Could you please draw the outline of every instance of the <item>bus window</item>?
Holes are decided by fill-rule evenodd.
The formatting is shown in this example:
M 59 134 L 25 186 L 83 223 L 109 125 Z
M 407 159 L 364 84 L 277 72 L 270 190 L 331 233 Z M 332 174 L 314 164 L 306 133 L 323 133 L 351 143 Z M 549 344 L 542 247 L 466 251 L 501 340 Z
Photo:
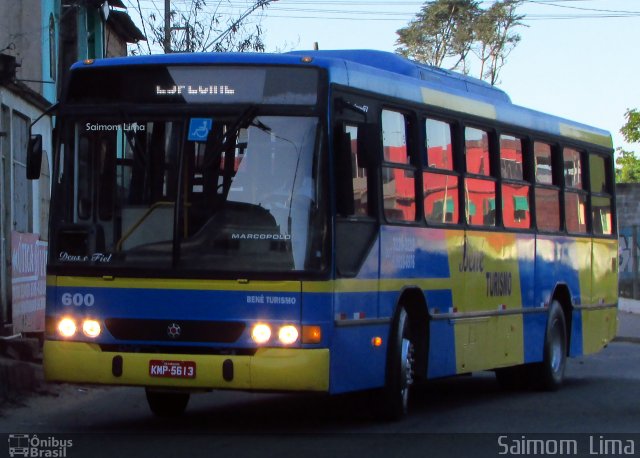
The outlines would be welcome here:
M 467 127 L 465 130 L 465 143 L 466 165 L 466 169 L 468 173 L 473 174 L 491 176 L 490 166 L 489 143 L 489 136 L 487 132 L 479 129 Z
M 367 178 L 366 169 L 363 164 L 359 164 L 358 159 L 358 127 L 355 125 L 345 125 L 345 133 L 349 135 L 351 156 L 353 188 L 353 216 L 368 216 L 368 201 L 367 197 L 368 193 Z
M 563 148 L 564 183 L 566 188 L 564 200 L 565 204 L 565 220 L 566 228 L 569 233 L 587 233 L 586 218 L 586 197 L 585 193 L 580 191 L 583 189 L 581 152 L 572 148 Z
M 592 200 L 593 224 L 593 230 L 595 234 L 602 235 L 612 235 L 612 223 L 611 198 L 603 197 L 593 197 Z
M 500 157 L 501 175 L 503 179 L 517 180 L 522 181 L 523 179 L 523 170 L 522 139 L 507 135 L 500 135 Z
M 535 171 L 536 183 L 549 185 L 553 184 L 552 171 L 551 146 L 545 143 L 535 142 L 534 145 Z
M 484 226 L 495 226 L 496 200 L 496 189 L 495 182 L 490 180 L 473 178 L 465 178 L 466 217 L 467 223 L 471 225 Z
M 535 191 L 535 201 L 537 225 L 539 230 L 547 232 L 555 232 L 560 230 L 560 208 L 559 189 L 542 188 L 538 187 Z
M 524 184 L 502 184 L 503 217 L 504 227 L 511 228 L 528 229 L 530 225 L 529 186 Z
M 382 167 L 383 194 L 385 218 L 389 221 L 416 221 L 416 199 L 415 194 L 416 172 L 413 167 L 407 167 L 411 162 L 408 152 L 406 137 L 406 130 L 407 122 L 404 114 L 383 109 L 382 116 L 382 125 L 384 160 L 388 165 Z
M 457 224 L 459 220 L 458 201 L 458 178 L 457 176 L 440 173 L 423 172 L 424 204 L 424 209 L 426 221 L 431 224 Z
M 589 161 L 590 187 L 592 195 L 591 200 L 593 230 L 594 234 L 601 235 L 609 235 L 613 234 L 612 213 L 611 181 L 610 176 L 611 164 L 610 159 L 594 154 L 589 154 Z
M 581 156 L 580 152 L 572 148 L 564 148 L 563 152 L 564 170 L 564 178 L 565 186 L 575 189 L 583 189 L 582 178 Z
M 382 110 L 382 125 L 383 141 L 384 161 L 405 164 L 410 164 L 407 147 L 406 134 L 406 122 L 405 117 L 402 113 L 386 110 Z
M 605 165 L 605 158 L 601 156 L 593 154 L 590 154 L 589 159 L 590 188 L 592 193 L 605 193 L 609 192 L 608 182 Z
M 426 139 L 427 167 L 447 170 L 453 170 L 453 159 L 451 131 L 451 126 L 447 123 L 442 121 L 431 119 L 426 119 L 425 123 L 426 131 Z
M 586 222 L 586 196 L 582 193 L 565 191 L 565 219 L 567 231 L 570 233 L 586 233 L 587 229 Z

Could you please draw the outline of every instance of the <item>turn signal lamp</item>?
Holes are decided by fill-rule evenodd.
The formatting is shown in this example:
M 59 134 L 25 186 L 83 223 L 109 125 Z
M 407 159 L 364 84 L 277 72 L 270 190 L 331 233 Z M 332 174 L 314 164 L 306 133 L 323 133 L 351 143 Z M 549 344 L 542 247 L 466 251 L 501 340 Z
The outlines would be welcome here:
M 298 340 L 299 333 L 296 327 L 292 325 L 285 325 L 280 328 L 278 335 L 280 342 L 286 345 L 290 345 L 294 343 Z
M 321 342 L 322 337 L 321 326 L 302 326 L 302 344 L 317 344 Z
M 75 322 L 70 318 L 63 318 L 58 324 L 57 328 L 60 335 L 67 338 L 73 337 L 77 333 L 77 328 Z
M 377 336 L 372 338 L 372 345 L 375 347 L 379 347 L 382 345 L 383 341 L 381 337 Z
M 101 332 L 101 327 L 99 322 L 95 320 L 88 319 L 83 322 L 82 328 L 84 335 L 90 338 L 95 338 L 99 336 Z
M 252 330 L 251 336 L 254 341 L 258 344 L 263 344 L 269 341 L 271 337 L 271 329 L 269 325 L 263 323 L 259 323 L 254 326 Z

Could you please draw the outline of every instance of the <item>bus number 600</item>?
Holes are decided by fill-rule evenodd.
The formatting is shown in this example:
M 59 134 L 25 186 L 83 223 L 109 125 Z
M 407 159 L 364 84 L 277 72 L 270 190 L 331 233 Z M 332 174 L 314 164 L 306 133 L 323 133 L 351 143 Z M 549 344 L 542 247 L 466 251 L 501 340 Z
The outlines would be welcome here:
M 89 307 L 94 305 L 95 299 L 93 294 L 84 294 L 78 293 L 74 294 L 68 293 L 64 293 L 61 298 L 63 306 L 87 306 Z

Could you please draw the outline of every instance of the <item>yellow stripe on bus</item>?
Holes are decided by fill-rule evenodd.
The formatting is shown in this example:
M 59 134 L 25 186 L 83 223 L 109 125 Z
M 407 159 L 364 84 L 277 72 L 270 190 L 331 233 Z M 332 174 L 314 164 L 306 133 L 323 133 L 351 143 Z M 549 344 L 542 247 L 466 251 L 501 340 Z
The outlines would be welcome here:
M 496 108 L 491 104 L 460 96 L 445 92 L 423 87 L 421 89 L 423 102 L 427 104 L 436 106 L 455 111 L 469 114 L 491 119 L 497 119 Z

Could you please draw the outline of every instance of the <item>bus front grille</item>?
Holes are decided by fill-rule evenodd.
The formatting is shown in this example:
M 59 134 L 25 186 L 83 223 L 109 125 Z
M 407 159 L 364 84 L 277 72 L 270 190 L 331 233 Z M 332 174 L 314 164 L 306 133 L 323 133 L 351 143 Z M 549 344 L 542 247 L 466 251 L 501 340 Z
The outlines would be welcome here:
M 162 341 L 185 342 L 230 343 L 236 342 L 242 334 L 245 328 L 245 324 L 241 322 L 199 321 L 193 320 L 145 319 L 110 318 L 105 320 L 106 328 L 116 339 L 134 341 Z

